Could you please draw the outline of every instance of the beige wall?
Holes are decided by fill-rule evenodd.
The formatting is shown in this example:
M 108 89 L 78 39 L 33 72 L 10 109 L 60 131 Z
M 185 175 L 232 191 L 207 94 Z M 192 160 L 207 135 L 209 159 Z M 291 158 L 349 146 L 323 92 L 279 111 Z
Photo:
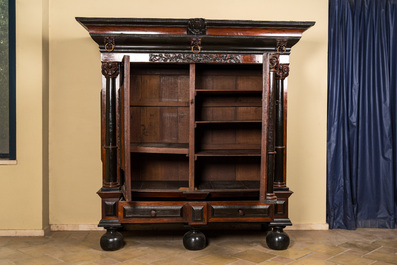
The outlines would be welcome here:
M 2 184 L 0 195 L 0 206 L 1 212 L 0 229 L 41 230 L 48 224 L 43 217 L 45 202 L 43 187 L 44 164 L 43 159 L 48 153 L 43 147 L 43 112 L 43 79 L 48 79 L 48 75 L 43 72 L 43 49 L 45 50 L 43 43 L 43 0 L 16 0 L 16 6 L 17 10 L 16 15 L 16 73 L 17 123 L 17 165 L 0 165 L 0 180 Z
M 326 75 L 328 1 L 324 0 L 247 0 L 223 1 L 203 0 L 196 4 L 183 0 L 174 1 L 150 0 L 142 1 L 120 0 L 111 2 L 103 0 L 70 1 L 52 0 L 49 4 L 49 199 L 49 224 L 97 224 L 100 218 L 100 201 L 96 193 L 101 184 L 99 93 L 101 85 L 100 56 L 97 45 L 92 41 L 87 32 L 75 21 L 74 17 L 131 17 L 186 18 L 267 20 L 280 20 L 315 21 L 316 25 L 305 33 L 302 39 L 292 50 L 289 82 L 288 169 L 288 185 L 295 192 L 291 198 L 290 215 L 294 224 L 325 224 L 325 218 Z M 30 207 L 26 207 L 27 201 L 24 197 L 16 196 L 15 191 L 10 189 L 0 194 L 0 202 L 7 202 L 6 208 L 15 212 L 12 216 L 0 219 L 0 229 L 30 229 L 41 227 L 46 200 L 41 192 L 46 183 L 42 152 L 46 145 L 42 138 L 46 111 L 43 105 L 45 82 L 42 78 L 42 68 L 46 69 L 42 49 L 42 36 L 46 36 L 42 29 L 43 3 L 49 0 L 18 0 L 19 21 L 17 70 L 18 80 L 18 166 L 0 166 L 0 178 L 6 178 L 7 185 L 18 189 L 18 194 L 28 193 Z M 11 200 L 19 202 L 16 207 L 11 206 Z M 34 216 L 26 222 L 20 218 Z M 27 12 L 28 7 L 38 12 Z

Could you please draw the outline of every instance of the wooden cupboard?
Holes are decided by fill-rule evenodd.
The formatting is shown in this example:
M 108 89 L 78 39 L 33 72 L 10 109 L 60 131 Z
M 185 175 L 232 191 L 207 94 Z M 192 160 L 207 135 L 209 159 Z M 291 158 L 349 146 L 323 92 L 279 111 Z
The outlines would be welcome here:
M 199 229 L 209 223 L 239 222 L 260 223 L 269 230 L 266 240 L 271 249 L 286 249 L 290 239 L 282 229 L 291 224 L 288 215 L 288 199 L 292 193 L 286 185 L 286 132 L 287 94 L 286 81 L 289 71 L 289 56 L 292 46 L 298 42 L 303 32 L 314 24 L 313 22 L 279 22 L 188 19 L 76 18 L 87 30 L 100 49 L 102 65 L 101 116 L 102 139 L 103 185 L 98 193 L 102 200 L 102 218 L 99 225 L 108 230 L 101 240 L 101 247 L 106 250 L 115 250 L 122 247 L 122 236 L 116 230 L 126 223 L 183 223 L 192 228 L 182 239 L 186 248 L 196 250 L 206 247 L 206 239 Z

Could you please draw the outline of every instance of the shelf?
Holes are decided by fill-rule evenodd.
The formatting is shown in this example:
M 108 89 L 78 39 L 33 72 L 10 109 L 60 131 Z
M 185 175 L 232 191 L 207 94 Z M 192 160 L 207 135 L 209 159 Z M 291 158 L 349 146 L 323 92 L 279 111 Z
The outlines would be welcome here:
M 202 156 L 203 157 L 238 157 L 243 156 L 247 157 L 256 156 L 261 156 L 261 150 L 259 149 L 227 149 L 229 150 L 223 149 L 225 150 L 209 150 L 197 152 L 195 155 L 198 157 Z
M 161 190 L 165 191 L 172 190 L 187 190 L 188 185 L 189 187 L 188 181 L 133 181 L 132 184 L 132 191 L 137 190 Z
M 259 120 L 237 120 L 223 121 L 215 120 L 213 121 L 197 121 L 194 123 L 199 124 L 227 124 L 244 123 L 260 123 L 263 121 Z
M 235 190 L 259 190 L 259 181 L 204 181 L 200 182 L 195 191 L 189 191 L 190 193 L 204 191 L 211 191 L 216 190 L 220 191 Z M 183 192 L 188 190 L 188 181 L 132 181 L 132 191 L 179 191 Z
M 189 144 L 181 143 L 144 143 L 136 144 L 132 143 L 130 147 L 130 151 L 132 152 L 139 153 L 148 153 L 167 154 L 188 154 L 188 148 Z
M 260 89 L 196 89 L 195 91 L 197 96 L 197 94 L 239 94 L 244 93 L 242 94 L 253 93 L 262 93 L 262 89 L 258 90 Z
M 203 181 L 205 182 L 201 182 L 198 186 L 198 190 L 202 191 L 207 190 L 255 190 L 259 189 L 259 181 Z
M 189 106 L 188 102 L 165 102 L 167 101 L 162 102 L 158 102 L 140 101 L 134 101 L 130 103 L 131 108 L 132 107 L 187 107 Z

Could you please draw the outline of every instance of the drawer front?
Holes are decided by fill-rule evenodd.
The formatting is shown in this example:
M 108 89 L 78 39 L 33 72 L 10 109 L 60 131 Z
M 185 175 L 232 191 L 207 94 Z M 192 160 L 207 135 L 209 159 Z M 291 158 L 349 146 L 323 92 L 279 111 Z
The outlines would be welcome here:
M 132 223 L 173 223 L 184 222 L 183 209 L 183 203 L 171 203 L 157 202 L 125 202 L 120 204 L 119 211 L 121 211 L 119 217 L 121 222 Z
M 210 222 L 228 222 L 232 221 L 239 222 L 267 222 L 272 220 L 273 216 L 272 205 L 262 204 L 249 203 L 233 204 L 226 204 L 217 203 L 215 204 L 211 203 L 210 210 Z

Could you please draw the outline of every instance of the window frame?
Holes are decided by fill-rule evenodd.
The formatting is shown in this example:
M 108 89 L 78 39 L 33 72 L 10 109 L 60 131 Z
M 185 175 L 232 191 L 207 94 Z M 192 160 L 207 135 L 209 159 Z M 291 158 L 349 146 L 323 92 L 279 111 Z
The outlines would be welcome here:
M 8 0 L 8 18 L 9 40 L 8 44 L 9 54 L 9 152 L 4 154 L 0 154 L 0 159 L 7 160 L 16 160 L 16 17 L 15 0 Z

